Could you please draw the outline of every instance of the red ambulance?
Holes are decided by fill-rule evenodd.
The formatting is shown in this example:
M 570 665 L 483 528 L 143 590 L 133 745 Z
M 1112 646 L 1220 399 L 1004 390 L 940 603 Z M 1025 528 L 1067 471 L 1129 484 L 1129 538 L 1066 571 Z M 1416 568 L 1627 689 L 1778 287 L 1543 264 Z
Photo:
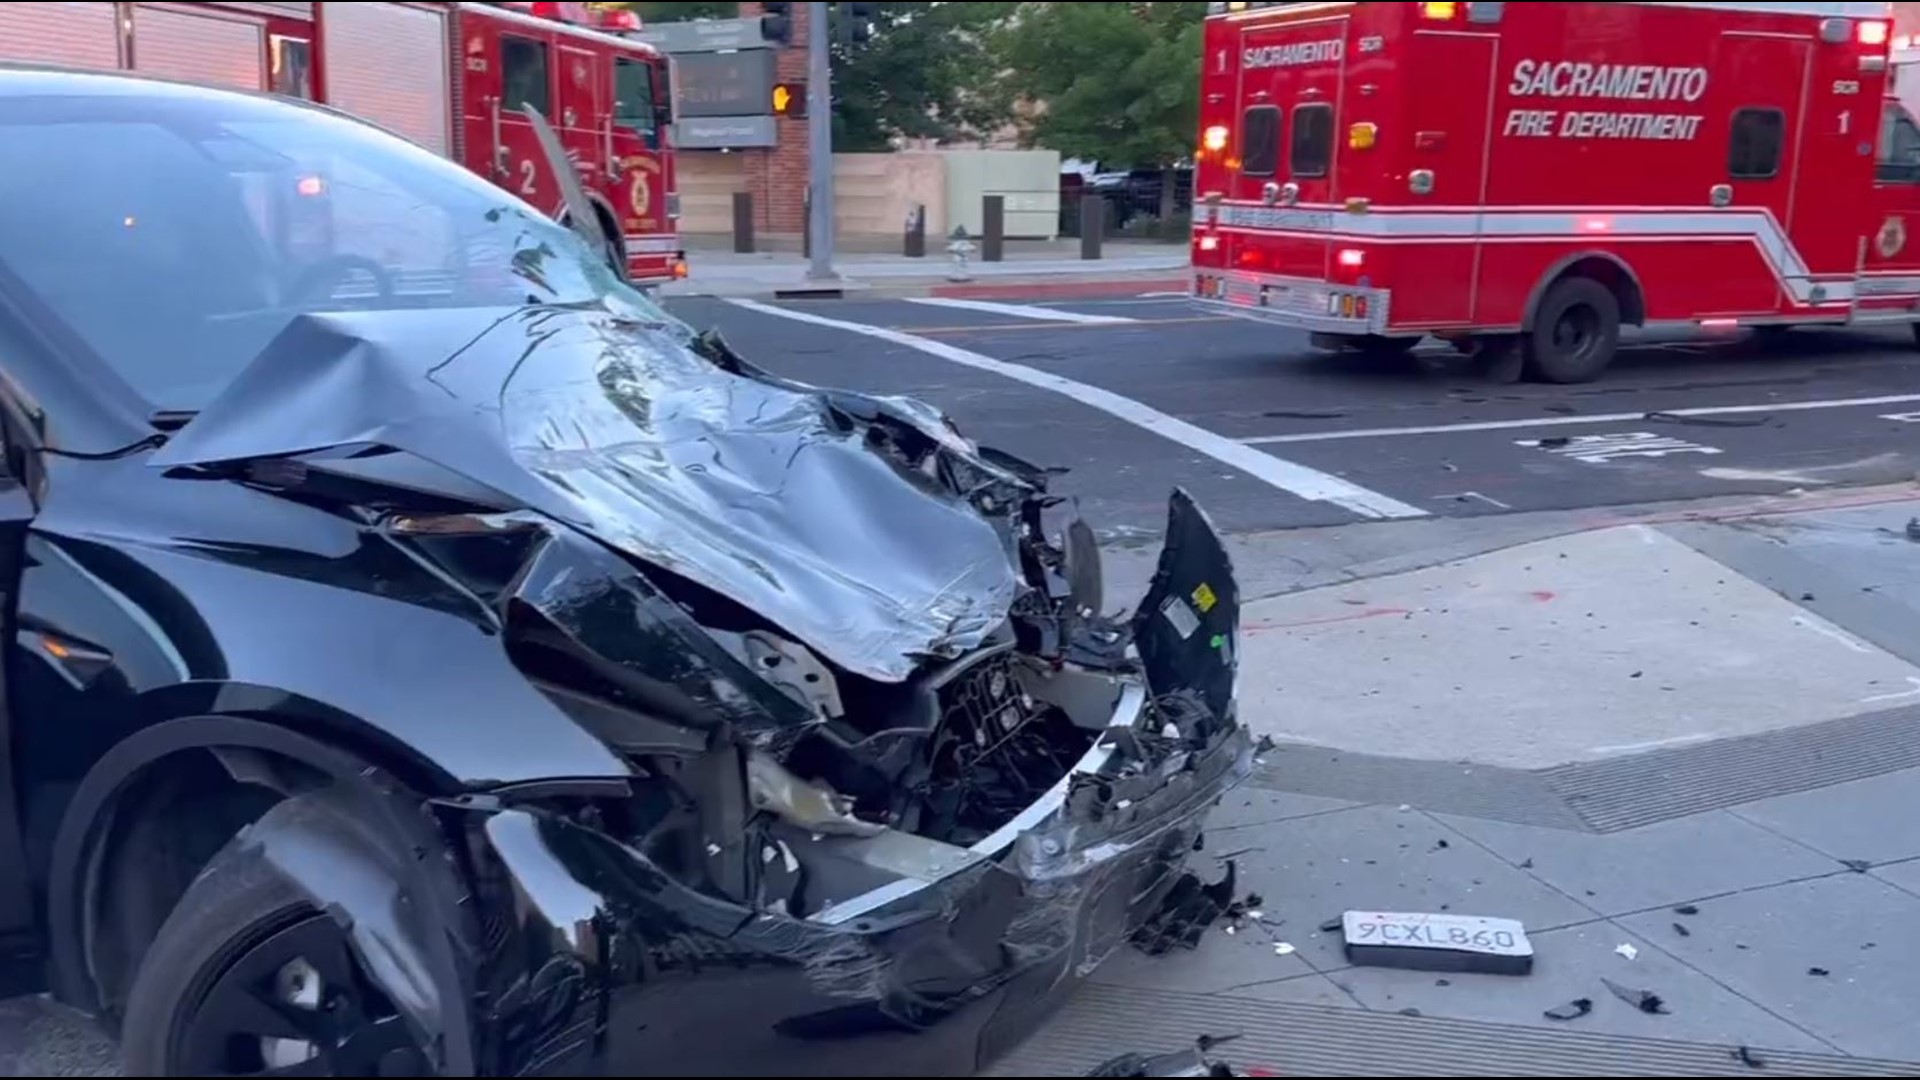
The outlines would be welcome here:
M 1205 31 L 1193 244 L 1194 296 L 1203 307 L 1313 332 L 1317 345 L 1396 353 L 1431 334 L 1549 382 L 1596 379 L 1612 360 L 1621 327 L 1717 327 L 1920 322 L 1920 171 L 1920 128 L 1891 92 L 1892 9 L 1885 3 L 1212 3 Z

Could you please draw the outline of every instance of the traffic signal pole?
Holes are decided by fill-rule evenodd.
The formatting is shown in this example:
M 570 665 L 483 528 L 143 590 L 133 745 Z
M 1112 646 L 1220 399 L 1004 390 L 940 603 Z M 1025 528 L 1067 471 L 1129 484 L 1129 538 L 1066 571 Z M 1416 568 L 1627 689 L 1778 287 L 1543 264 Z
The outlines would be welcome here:
M 830 4 L 812 1 L 808 6 L 809 76 L 806 90 L 809 132 L 809 209 L 807 227 L 810 240 L 808 278 L 813 281 L 827 282 L 839 279 L 834 266 L 834 204 L 831 108 Z

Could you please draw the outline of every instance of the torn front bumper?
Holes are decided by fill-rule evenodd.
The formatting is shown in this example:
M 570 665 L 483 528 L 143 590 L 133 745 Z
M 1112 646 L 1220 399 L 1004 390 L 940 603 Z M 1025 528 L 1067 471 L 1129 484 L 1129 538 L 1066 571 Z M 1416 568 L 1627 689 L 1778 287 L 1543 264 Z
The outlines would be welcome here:
M 499 912 L 487 937 L 501 942 L 479 1026 L 492 1044 L 480 1057 L 504 1075 L 969 1075 L 1023 1038 L 1149 918 L 1195 849 L 1210 807 L 1251 769 L 1252 748 L 1234 707 L 1238 594 L 1220 540 L 1192 502 L 1177 494 L 1159 574 L 1140 612 L 1135 638 L 1145 678 L 1107 679 L 1108 727 L 1065 778 L 999 830 L 964 849 L 895 833 L 866 838 L 812 837 L 876 864 L 890 860 L 898 879 L 799 916 L 744 905 L 689 886 L 593 822 L 546 806 L 473 805 L 479 881 Z

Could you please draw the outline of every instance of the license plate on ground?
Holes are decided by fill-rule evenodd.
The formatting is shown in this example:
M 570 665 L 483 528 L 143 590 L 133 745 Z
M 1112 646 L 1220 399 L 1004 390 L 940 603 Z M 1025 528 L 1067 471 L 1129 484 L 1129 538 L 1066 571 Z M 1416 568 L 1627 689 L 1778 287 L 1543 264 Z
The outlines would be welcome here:
M 1513 919 L 1441 913 L 1409 913 L 1352 911 L 1343 913 L 1342 930 L 1348 957 L 1352 963 L 1423 969 L 1525 973 L 1531 968 L 1533 950 L 1522 923 Z

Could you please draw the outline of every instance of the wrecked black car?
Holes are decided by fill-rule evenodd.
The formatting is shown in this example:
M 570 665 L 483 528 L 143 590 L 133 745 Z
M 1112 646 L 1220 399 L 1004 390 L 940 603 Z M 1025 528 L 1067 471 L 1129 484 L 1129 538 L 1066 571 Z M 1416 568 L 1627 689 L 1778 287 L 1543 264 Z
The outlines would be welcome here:
M 1018 1039 L 1148 917 L 1197 843 L 1207 811 L 1252 762 L 1235 710 L 1238 595 L 1223 546 L 1199 508 L 1176 491 L 1158 575 L 1130 618 L 1106 616 L 1093 534 L 1049 497 L 1043 470 L 973 445 L 925 405 L 810 387 L 768 374 L 619 282 L 574 234 L 456 165 L 325 109 L 127 77 L 0 70 L 0 403 L 7 692 L 0 739 L 0 926 L 25 962 L 43 963 L 53 992 L 119 1032 L 129 1075 L 965 1075 Z

